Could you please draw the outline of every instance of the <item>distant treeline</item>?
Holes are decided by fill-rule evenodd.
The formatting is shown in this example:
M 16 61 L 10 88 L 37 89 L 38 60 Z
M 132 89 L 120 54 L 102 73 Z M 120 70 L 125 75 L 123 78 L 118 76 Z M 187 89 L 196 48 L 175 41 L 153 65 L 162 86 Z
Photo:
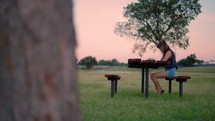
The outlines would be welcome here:
M 126 63 L 122 63 L 117 60 L 118 59 L 106 60 L 102 59 L 102 60 L 97 61 L 95 57 L 90 56 L 86 56 L 88 57 L 85 57 L 79 61 L 77 59 L 77 63 L 80 65 L 86 66 L 87 69 L 91 69 L 92 67 L 96 65 L 103 66 L 125 66 L 128 64 Z M 204 65 L 204 61 L 202 60 L 197 59 L 197 58 L 195 54 L 192 54 L 190 55 L 185 58 L 178 61 L 178 65 L 181 67 L 188 67 L 195 66 Z
M 126 63 L 122 63 L 120 62 L 116 59 L 109 60 L 105 60 L 101 59 L 103 60 L 99 60 L 97 65 L 111 66 L 122 66 L 126 65 Z
M 90 56 L 86 56 L 88 57 L 85 57 L 79 61 L 77 60 L 78 65 L 82 65 L 86 66 L 87 69 L 91 69 L 93 65 L 94 66 L 96 65 L 103 66 L 121 66 L 128 65 L 126 63 L 122 63 L 117 60 L 118 59 L 106 60 L 102 59 L 102 60 L 97 61 L 95 57 Z

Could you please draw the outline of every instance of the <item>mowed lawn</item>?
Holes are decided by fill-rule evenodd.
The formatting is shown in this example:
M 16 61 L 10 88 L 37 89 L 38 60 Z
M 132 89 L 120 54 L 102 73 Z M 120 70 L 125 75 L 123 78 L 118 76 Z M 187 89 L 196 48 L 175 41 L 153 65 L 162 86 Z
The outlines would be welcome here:
M 129 69 L 126 67 L 114 67 L 114 68 L 91 70 L 90 71 L 84 70 L 79 70 L 79 84 L 81 102 L 81 106 L 83 121 L 215 121 L 215 67 L 201 67 L 179 68 L 177 75 L 188 75 L 193 77 L 183 84 L 183 96 L 181 99 L 179 96 L 179 87 L 178 83 L 174 81 L 172 87 L 172 94 L 168 94 L 168 81 L 164 80 L 160 80 L 161 85 L 165 89 L 165 93 L 161 96 L 156 95 L 154 86 L 150 79 L 149 84 L 149 97 L 146 99 L 140 90 L 141 78 L 141 71 L 137 69 Z M 118 74 L 122 77 L 118 83 L 118 91 L 114 98 L 110 98 L 110 82 L 103 76 L 106 74 Z M 162 70 L 163 69 L 155 69 L 150 71 L 150 73 Z

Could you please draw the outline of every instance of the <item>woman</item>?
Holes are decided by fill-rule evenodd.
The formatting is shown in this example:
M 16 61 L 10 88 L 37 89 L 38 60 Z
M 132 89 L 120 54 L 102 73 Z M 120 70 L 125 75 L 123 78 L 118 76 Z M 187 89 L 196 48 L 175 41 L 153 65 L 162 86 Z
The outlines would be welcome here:
M 151 74 L 151 79 L 153 82 L 155 86 L 157 93 L 157 95 L 160 95 L 165 92 L 164 91 L 160 85 L 157 79 L 164 78 L 170 76 L 176 76 L 177 65 L 176 60 L 175 54 L 170 48 L 167 43 L 163 40 L 159 42 L 157 46 L 160 51 L 161 51 L 163 55 L 161 59 L 161 61 L 167 61 L 167 65 L 165 67 L 165 71 L 158 72 L 154 73 Z

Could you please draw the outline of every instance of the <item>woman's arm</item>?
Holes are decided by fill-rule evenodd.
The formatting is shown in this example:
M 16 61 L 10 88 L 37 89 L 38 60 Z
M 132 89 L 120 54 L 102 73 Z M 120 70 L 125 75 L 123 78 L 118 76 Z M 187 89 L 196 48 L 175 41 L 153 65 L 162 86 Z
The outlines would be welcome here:
M 172 55 L 171 51 L 167 51 L 163 58 L 162 57 L 162 61 L 167 61 Z

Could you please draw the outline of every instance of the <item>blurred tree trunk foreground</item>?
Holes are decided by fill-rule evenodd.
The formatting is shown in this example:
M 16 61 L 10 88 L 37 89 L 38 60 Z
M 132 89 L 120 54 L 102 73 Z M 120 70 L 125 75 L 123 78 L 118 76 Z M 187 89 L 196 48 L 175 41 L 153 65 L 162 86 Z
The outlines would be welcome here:
M 76 75 L 76 61 L 75 54 L 76 40 L 73 22 L 72 0 L 0 0 L 0 121 L 80 121 L 79 96 Z

